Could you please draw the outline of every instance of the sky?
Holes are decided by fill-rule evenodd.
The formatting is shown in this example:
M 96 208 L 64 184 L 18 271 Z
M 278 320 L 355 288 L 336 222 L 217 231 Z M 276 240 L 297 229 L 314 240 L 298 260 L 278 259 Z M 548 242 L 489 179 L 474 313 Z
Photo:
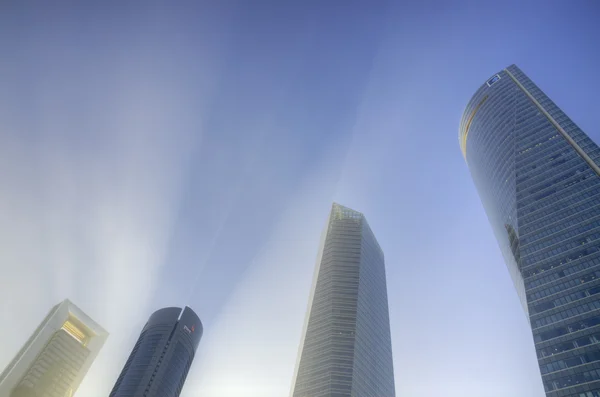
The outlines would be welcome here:
M 544 397 L 531 332 L 458 145 L 458 126 L 462 111 L 477 88 L 496 72 L 515 62 L 594 140 L 600 143 L 600 119 L 597 76 L 600 64 L 600 4 L 594 1 L 342 1 L 227 0 L 164 2 L 40 2 L 0 1 L 0 321 L 0 369 L 6 365 L 53 305 L 68 297 L 111 334 L 76 395 L 80 397 L 107 397 L 148 316 L 160 307 L 189 305 L 203 320 L 204 334 L 181 397 L 277 397 L 289 394 L 321 232 L 333 201 L 364 213 L 385 253 L 396 388 L 398 397 Z

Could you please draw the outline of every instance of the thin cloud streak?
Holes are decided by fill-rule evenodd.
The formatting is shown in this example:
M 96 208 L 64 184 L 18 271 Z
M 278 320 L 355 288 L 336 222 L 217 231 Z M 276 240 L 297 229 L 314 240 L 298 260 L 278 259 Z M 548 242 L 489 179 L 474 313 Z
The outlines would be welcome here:
M 289 393 L 314 267 L 320 235 L 330 207 L 335 181 L 339 176 L 339 168 L 335 166 L 317 170 L 317 174 L 307 178 L 298 190 L 298 194 L 291 200 L 271 233 L 271 237 L 248 268 L 219 315 L 206 330 L 202 343 L 181 397 L 239 397 L 265 397 L 285 395 Z M 273 361 L 280 364 L 273 367 Z
M 364 212 L 385 253 L 397 394 L 419 396 L 531 397 L 544 395 L 530 332 L 456 141 L 457 123 L 466 101 L 491 73 L 515 61 L 594 138 L 599 113 L 589 111 L 597 100 L 588 88 L 599 66 L 597 10 L 591 7 L 520 5 L 519 11 L 482 4 L 394 4 L 381 8 L 382 2 L 349 2 L 343 7 L 327 2 L 266 2 L 259 6 L 235 2 L 197 2 L 195 7 L 84 6 L 80 7 L 8 7 L 0 16 L 0 87 L 0 251 L 2 320 L 19 327 L 5 327 L 0 346 L 0 367 L 9 360 L 52 305 L 67 296 L 112 333 L 77 395 L 81 397 L 106 397 L 149 314 L 161 306 L 190 304 L 205 322 L 205 333 L 184 389 L 187 397 L 281 396 L 289 393 L 320 234 L 332 199 Z M 481 31 L 501 33 L 502 40 L 472 33 Z M 557 48 L 551 53 L 546 50 L 549 41 Z
M 0 253 L 3 275 L 3 286 L 0 293 L 3 316 L 23 326 L 6 330 L 0 354 L 0 363 L 8 362 L 28 336 L 23 330 L 33 330 L 53 304 L 68 297 L 112 334 L 78 393 L 87 397 L 106 396 L 120 369 L 114 363 L 121 362 L 140 327 L 146 319 L 151 297 L 165 255 L 192 149 L 201 135 L 187 126 L 174 124 L 172 120 L 184 120 L 184 99 L 168 93 L 170 89 L 159 81 L 142 78 L 136 81 L 131 73 L 124 73 L 115 83 L 127 80 L 111 108 L 95 114 L 93 119 L 74 123 L 69 116 L 69 109 L 57 104 L 47 111 L 48 118 L 40 120 L 39 140 L 32 149 L 17 125 L 1 125 L 2 131 L 16 131 L 10 134 L 4 133 L 0 153 L 3 163 L 0 172 L 0 183 L 4 188 L 0 200 L 3 217 L 0 227 L 0 237 L 4 243 Z M 65 135 L 83 133 L 94 124 L 106 126 L 97 132 L 103 137 L 92 143 L 75 143 Z

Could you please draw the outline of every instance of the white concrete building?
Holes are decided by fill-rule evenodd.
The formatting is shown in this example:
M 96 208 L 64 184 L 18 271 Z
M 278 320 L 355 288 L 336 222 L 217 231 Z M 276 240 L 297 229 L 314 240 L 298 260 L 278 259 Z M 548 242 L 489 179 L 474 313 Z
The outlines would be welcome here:
M 14 358 L 0 375 L 0 397 L 69 397 L 73 396 L 92 363 L 108 337 L 108 333 L 69 300 L 65 300 L 52 308 L 48 314 Z

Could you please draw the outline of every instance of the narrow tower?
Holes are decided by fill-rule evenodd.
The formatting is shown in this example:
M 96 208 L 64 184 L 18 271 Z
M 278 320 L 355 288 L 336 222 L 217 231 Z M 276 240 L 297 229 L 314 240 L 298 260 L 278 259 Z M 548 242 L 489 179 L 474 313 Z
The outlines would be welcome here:
M 188 306 L 183 309 L 175 307 L 169 307 L 157 311 L 152 314 L 143 329 L 126 363 L 111 392 L 109 397 L 179 397 L 203 332 L 203 326 L 197 315 Z
M 600 397 L 600 148 L 516 66 L 512 65 L 491 77 L 477 90 L 464 111 L 459 130 L 459 143 L 522 304 L 529 318 L 546 395 L 554 397 Z
M 73 396 L 94 360 L 108 337 L 108 333 L 68 299 L 53 307 L 45 318 L 0 376 L 0 397 L 10 397 Z
M 358 212 L 334 203 L 324 232 L 318 254 L 317 263 L 291 393 L 292 397 L 353 397 L 376 396 L 394 397 L 395 393 L 384 256 L 364 216 Z

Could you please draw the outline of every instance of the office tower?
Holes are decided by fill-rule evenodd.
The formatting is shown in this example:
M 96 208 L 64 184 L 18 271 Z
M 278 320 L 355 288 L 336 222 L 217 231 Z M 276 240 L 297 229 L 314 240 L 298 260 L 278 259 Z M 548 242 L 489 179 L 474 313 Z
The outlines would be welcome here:
M 0 397 L 72 397 L 107 338 L 109 334 L 69 300 L 65 300 L 52 308 L 45 318 L 0 376 Z M 11 322 L 6 318 L 2 323 L 7 325 Z
M 188 306 L 183 309 L 175 307 L 161 309 L 153 313 L 144 327 L 110 394 L 110 397 L 178 397 L 182 389 L 203 332 L 203 326 L 197 315 Z
M 466 107 L 460 124 L 459 143 L 522 304 L 529 318 L 542 377 L 547 396 L 574 397 L 600 397 L 600 176 L 600 148 L 516 66 L 512 65 L 491 77 L 478 89 Z
M 392 355 L 385 272 L 384 255 L 364 216 L 358 212 L 334 203 L 322 236 L 296 368 L 291 393 L 292 397 L 359 397 L 372 396 L 395 397 Z

